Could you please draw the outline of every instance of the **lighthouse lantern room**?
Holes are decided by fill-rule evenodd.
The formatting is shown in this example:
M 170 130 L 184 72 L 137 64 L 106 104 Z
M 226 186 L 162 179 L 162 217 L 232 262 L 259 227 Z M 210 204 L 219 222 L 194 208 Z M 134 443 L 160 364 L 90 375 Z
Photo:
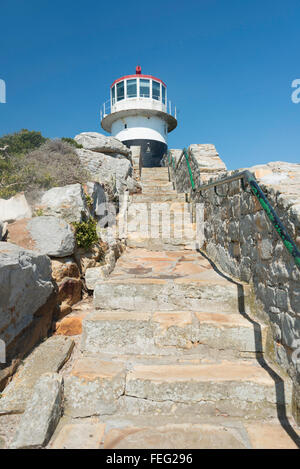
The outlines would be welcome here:
M 125 76 L 114 81 L 110 89 L 110 99 L 106 102 L 101 110 L 101 125 L 104 130 L 110 133 L 124 143 L 127 147 L 136 146 L 141 146 L 142 163 L 144 167 L 151 167 L 160 166 L 162 158 L 167 149 L 167 134 L 177 127 L 176 107 L 172 107 L 171 101 L 167 102 L 167 86 L 163 81 L 150 75 L 143 75 L 141 72 L 141 67 L 137 66 L 135 74 Z

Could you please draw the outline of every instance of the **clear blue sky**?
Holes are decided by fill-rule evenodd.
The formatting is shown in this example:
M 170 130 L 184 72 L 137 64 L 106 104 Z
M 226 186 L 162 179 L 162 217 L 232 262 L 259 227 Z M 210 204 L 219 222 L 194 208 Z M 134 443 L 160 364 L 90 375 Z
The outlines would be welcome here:
M 83 131 L 101 131 L 99 124 L 99 109 L 102 102 L 108 98 L 109 87 L 116 77 L 133 73 L 137 64 L 141 64 L 143 73 L 156 75 L 167 83 L 169 97 L 179 108 L 178 127 L 169 137 L 169 148 L 181 148 L 192 143 L 213 143 L 230 169 L 277 160 L 300 162 L 300 104 L 292 104 L 291 97 L 293 80 L 300 77 L 299 47 L 300 41 L 300 0 L 176 0 L 158 1 L 116 0 L 112 1 L 86 0 L 82 2 L 72 0 L 10 0 L 0 5 L 0 78 L 5 80 L 7 85 L 7 104 L 0 104 L 0 135 L 26 128 L 40 131 L 47 137 L 73 136 Z

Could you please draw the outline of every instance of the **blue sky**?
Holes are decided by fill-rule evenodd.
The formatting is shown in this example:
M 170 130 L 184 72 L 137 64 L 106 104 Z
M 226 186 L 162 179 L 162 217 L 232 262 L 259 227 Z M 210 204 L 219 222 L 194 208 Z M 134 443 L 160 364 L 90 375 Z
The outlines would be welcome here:
M 0 104 L 0 135 L 26 128 L 40 131 L 47 137 L 73 136 L 83 131 L 101 131 L 99 121 L 99 109 L 102 102 L 108 98 L 109 86 L 117 78 L 123 75 L 133 73 L 137 64 L 141 64 L 143 73 L 156 75 L 167 83 L 169 98 L 176 104 L 179 111 L 177 129 L 169 135 L 169 148 L 182 148 L 192 143 L 213 143 L 229 168 L 237 168 L 278 160 L 300 162 L 300 105 L 291 101 L 292 81 L 300 77 L 299 53 L 300 35 L 300 0 L 254 0 L 140 1 L 135 0 L 107 2 L 96 0 L 75 1 L 65 0 L 10 0 L 0 5 L 1 26 L 0 31 L 0 78 L 5 80 L 7 87 L 7 104 Z

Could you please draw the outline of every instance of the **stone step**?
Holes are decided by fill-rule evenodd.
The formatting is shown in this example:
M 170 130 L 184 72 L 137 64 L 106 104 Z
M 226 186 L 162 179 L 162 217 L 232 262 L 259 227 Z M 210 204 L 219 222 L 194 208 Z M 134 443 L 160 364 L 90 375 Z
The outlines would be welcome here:
M 284 408 L 290 416 L 291 398 L 291 388 L 290 383 L 285 383 L 285 389 L 283 394 L 281 383 L 273 380 L 265 370 L 253 361 L 227 361 L 215 363 L 190 364 L 135 365 L 131 367 L 121 362 L 103 362 L 97 357 L 86 357 L 75 362 L 73 369 L 64 379 L 65 393 L 65 414 L 74 417 L 85 417 L 93 415 L 105 415 L 117 413 L 125 413 L 133 415 L 155 415 L 160 414 L 185 415 L 189 412 L 195 415 L 227 415 L 231 417 L 250 417 L 256 419 L 275 417 Z
M 169 183 L 164 182 L 160 184 L 158 184 L 155 182 L 144 182 L 142 185 L 142 190 L 143 192 L 147 191 L 145 192 L 151 191 L 149 192 L 158 191 L 165 192 L 172 191 L 174 192 L 173 184 L 168 182 Z
M 103 449 L 110 449 L 233 449 L 297 449 L 298 445 L 293 440 L 278 421 L 274 420 L 263 422 L 253 421 L 249 422 L 233 421 L 228 422 L 228 418 L 206 419 L 202 422 L 191 423 L 183 419 L 168 423 L 165 416 L 154 419 L 151 423 L 125 415 L 120 420 L 116 421 L 111 418 L 106 422 L 107 430 L 103 439 Z M 159 455 L 154 457 L 159 461 Z M 170 461 L 172 460 L 172 456 L 168 456 Z
M 243 421 L 221 417 L 213 418 L 179 419 L 175 417 L 157 416 L 149 417 L 146 423 L 143 416 L 133 416 L 124 414 L 117 417 L 93 417 L 85 419 L 63 419 L 56 432 L 49 446 L 50 449 L 165 449 L 297 449 L 297 445 L 277 420 L 273 419 L 266 421 Z M 162 461 L 161 456 L 155 454 L 152 462 Z M 172 456 L 168 455 L 169 461 L 173 460 Z
M 184 351 L 193 349 L 193 353 L 201 353 L 203 345 L 218 350 L 228 350 L 231 355 L 235 352 L 238 356 L 240 352 L 263 352 L 266 338 L 265 327 L 261 327 L 262 342 L 257 344 L 253 325 L 239 314 L 195 312 L 187 311 L 158 312 L 150 313 L 120 310 L 116 311 L 96 310 L 88 315 L 83 321 L 83 330 L 81 348 L 83 353 L 94 355 L 100 353 L 171 355 L 180 354 Z
M 169 193 L 150 192 L 146 193 L 142 192 L 142 193 L 132 195 L 132 199 L 133 203 L 143 203 L 148 202 L 146 203 L 157 202 L 165 202 L 172 201 L 185 202 L 185 195 L 183 194 L 178 195 L 178 194 L 174 192 L 167 194 Z
M 169 413 L 173 407 L 173 413 L 183 414 L 188 408 L 198 414 L 216 415 L 218 413 L 234 417 L 268 418 L 277 416 L 278 410 L 286 409 L 287 415 L 291 414 L 292 389 L 290 383 L 285 383 L 285 391 L 282 393 L 281 380 L 275 382 L 265 370 L 254 362 L 222 362 L 196 365 L 158 365 L 154 366 L 140 365 L 135 366 L 126 374 L 125 396 L 122 403 L 124 408 L 134 414 L 151 412 L 155 409 L 159 409 L 161 413 Z
M 94 286 L 94 305 L 96 309 L 120 309 L 136 311 L 162 311 L 183 310 L 217 312 L 238 312 L 238 294 L 236 286 L 221 278 L 217 278 L 214 272 L 205 272 L 201 278 L 200 273 L 197 278 L 187 277 L 179 277 L 165 276 L 162 274 L 160 278 L 138 278 L 135 276 L 122 278 L 112 277 L 106 280 L 100 281 Z

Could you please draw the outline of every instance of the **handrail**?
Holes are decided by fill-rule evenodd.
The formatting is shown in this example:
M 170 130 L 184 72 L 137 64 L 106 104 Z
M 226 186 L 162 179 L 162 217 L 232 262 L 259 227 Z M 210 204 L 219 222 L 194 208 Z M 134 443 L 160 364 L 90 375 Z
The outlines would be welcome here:
M 195 190 L 195 184 L 190 164 L 189 159 L 188 151 L 184 148 L 180 156 L 178 161 L 175 166 L 175 161 L 173 155 L 172 157 L 173 167 L 174 171 L 176 171 L 181 161 L 183 156 L 185 156 L 186 161 L 190 179 L 191 185 L 193 190 Z M 170 150 L 168 153 L 169 157 L 170 155 Z M 169 165 L 170 163 L 170 157 L 169 159 Z
M 248 169 L 229 176 L 206 184 L 200 185 L 196 190 L 193 183 L 192 186 L 194 193 L 198 193 L 201 194 L 201 192 L 211 188 L 214 188 L 217 195 L 216 188 L 221 185 L 229 183 L 234 181 L 241 180 L 243 190 L 246 190 L 246 186 L 245 182 L 249 184 L 252 194 L 256 197 L 283 243 L 285 247 L 293 258 L 295 263 L 300 271 L 300 251 L 283 224 L 260 187 L 256 179 Z M 189 171 L 191 182 L 193 181 L 190 167 L 187 156 L 185 155 Z M 187 155 L 185 148 L 182 152 Z M 179 161 L 181 160 L 182 156 L 181 154 Z

